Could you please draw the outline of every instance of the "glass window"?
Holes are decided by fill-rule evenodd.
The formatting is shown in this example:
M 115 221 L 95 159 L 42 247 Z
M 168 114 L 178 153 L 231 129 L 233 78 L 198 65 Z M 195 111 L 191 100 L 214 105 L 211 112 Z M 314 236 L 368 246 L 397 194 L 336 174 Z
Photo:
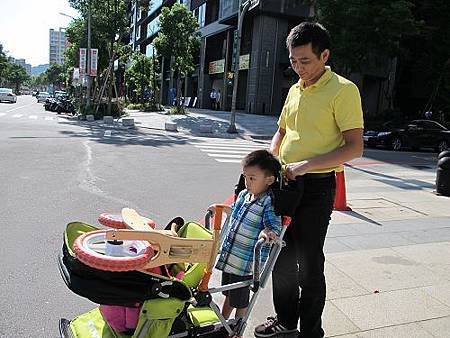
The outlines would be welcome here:
M 148 12 L 148 15 L 150 15 L 158 9 L 159 9 L 162 4 L 163 0 L 153 0 L 155 1 L 151 1 L 151 5 Z
M 153 44 L 150 44 L 146 46 L 146 56 L 148 57 L 152 57 L 153 55 L 154 48 Z
M 196 17 L 200 28 L 205 26 L 206 8 L 206 3 L 205 3 L 193 11 Z
M 159 19 L 158 17 L 154 19 L 147 25 L 147 37 L 148 37 L 154 34 L 159 31 Z

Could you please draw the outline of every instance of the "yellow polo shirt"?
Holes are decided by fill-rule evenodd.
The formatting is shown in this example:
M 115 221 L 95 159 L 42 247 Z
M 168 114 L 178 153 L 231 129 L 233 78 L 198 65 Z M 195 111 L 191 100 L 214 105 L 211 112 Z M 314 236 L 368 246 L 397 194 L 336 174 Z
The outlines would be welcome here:
M 302 80 L 291 87 L 286 100 L 277 125 L 286 131 L 280 146 L 279 155 L 282 165 L 311 158 L 328 153 L 340 147 L 345 143 L 342 132 L 357 128 L 363 128 L 363 115 L 359 90 L 355 84 L 331 71 L 330 67 L 326 67 L 326 71 L 315 84 L 305 88 Z M 317 173 L 334 171 L 342 171 L 342 166 L 310 171 Z

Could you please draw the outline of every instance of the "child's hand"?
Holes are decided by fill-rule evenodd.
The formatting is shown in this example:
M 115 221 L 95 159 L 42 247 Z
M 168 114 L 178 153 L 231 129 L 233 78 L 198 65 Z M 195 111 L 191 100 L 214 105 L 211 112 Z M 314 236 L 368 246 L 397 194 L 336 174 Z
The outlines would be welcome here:
M 268 229 L 263 229 L 265 230 L 262 230 L 259 236 L 259 239 L 263 238 L 267 241 L 272 241 L 276 239 L 277 238 L 277 234 L 274 232 Z

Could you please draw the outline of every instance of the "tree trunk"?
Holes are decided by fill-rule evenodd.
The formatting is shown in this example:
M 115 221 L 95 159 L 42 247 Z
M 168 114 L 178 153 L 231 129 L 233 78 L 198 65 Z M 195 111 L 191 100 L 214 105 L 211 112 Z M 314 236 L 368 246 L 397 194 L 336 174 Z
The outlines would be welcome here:
M 177 87 L 176 104 L 178 114 L 183 112 L 183 106 L 182 106 L 180 101 L 182 84 L 181 81 L 181 76 L 179 72 L 178 71 L 177 78 Z

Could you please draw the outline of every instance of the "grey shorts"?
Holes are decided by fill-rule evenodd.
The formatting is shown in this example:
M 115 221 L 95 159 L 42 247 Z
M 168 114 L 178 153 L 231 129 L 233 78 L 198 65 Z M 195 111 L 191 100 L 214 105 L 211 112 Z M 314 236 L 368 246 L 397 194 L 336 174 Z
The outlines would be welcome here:
M 230 306 L 234 308 L 240 309 L 248 307 L 249 303 L 249 299 L 250 291 L 249 286 L 248 286 L 237 289 L 229 290 L 221 292 L 226 296 L 229 297 Z M 249 280 L 253 278 L 252 276 L 241 276 L 228 273 L 222 271 L 222 285 L 226 285 L 238 282 Z

